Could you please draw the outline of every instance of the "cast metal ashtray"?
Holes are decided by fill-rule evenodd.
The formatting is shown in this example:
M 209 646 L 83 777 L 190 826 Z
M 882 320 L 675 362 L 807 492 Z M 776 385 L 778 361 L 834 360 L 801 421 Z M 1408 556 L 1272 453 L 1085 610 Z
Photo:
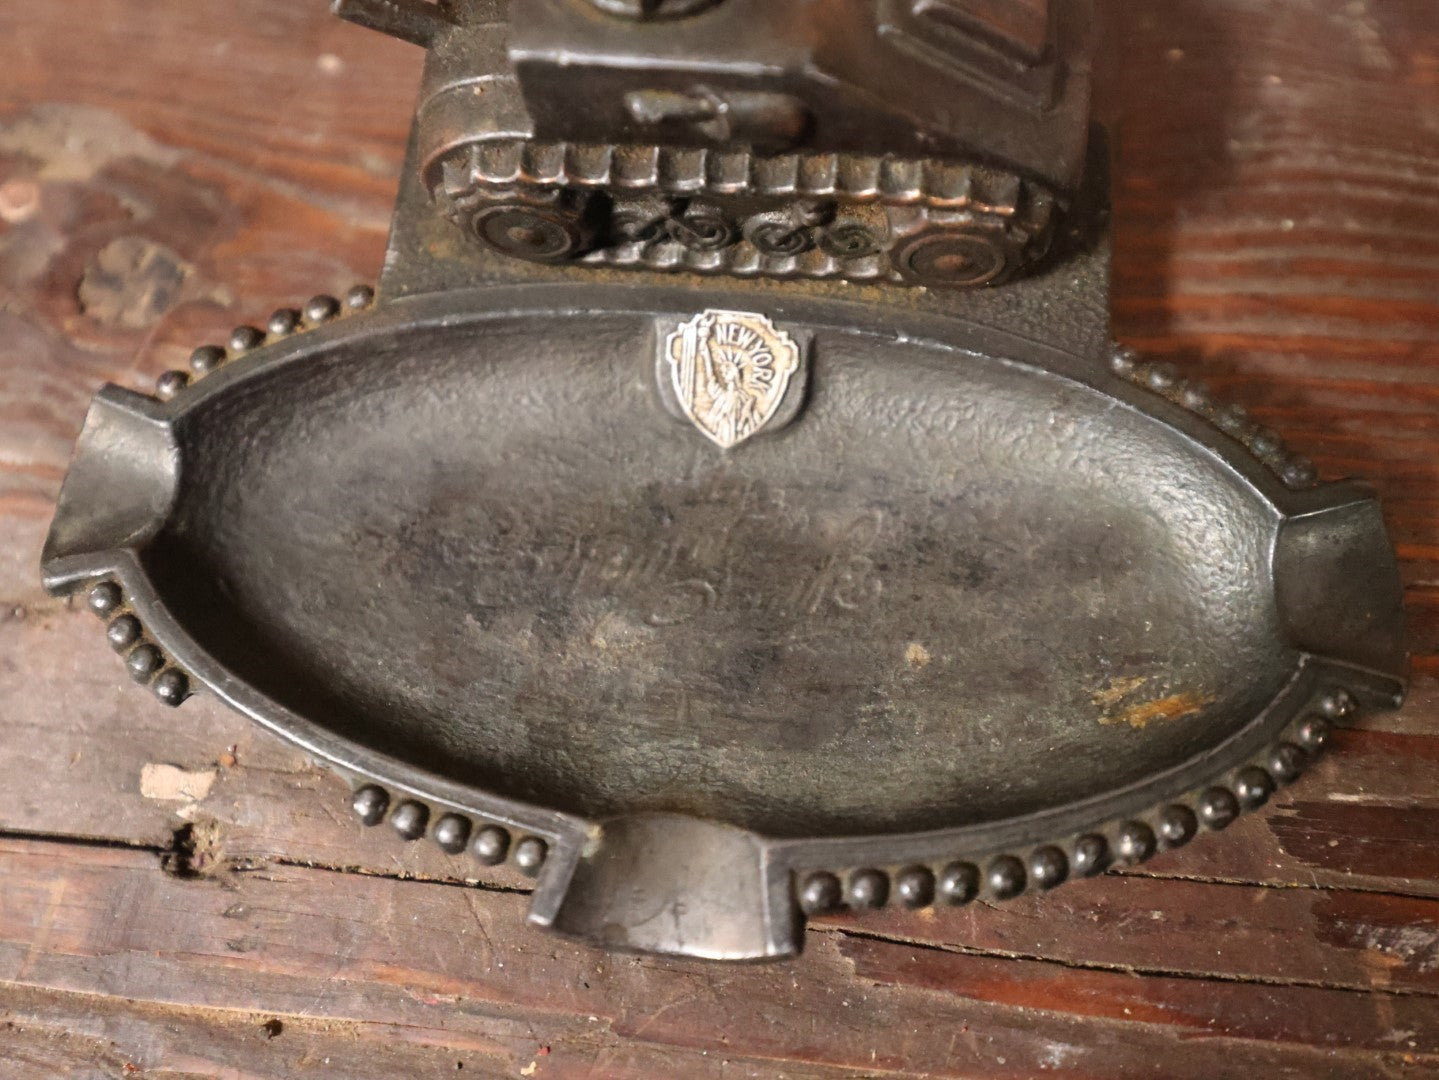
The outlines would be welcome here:
M 169 705 L 205 689 L 353 780 L 359 820 L 536 875 L 531 920 L 615 947 L 734 959 L 792 954 L 809 912 L 1006 898 L 1151 857 L 1262 804 L 1321 751 L 1332 723 L 1360 709 L 1397 706 L 1405 674 L 1399 576 L 1374 495 L 1357 482 L 1323 483 L 1270 432 L 1173 371 L 1110 345 L 1103 140 L 1093 133 L 1084 189 L 1065 194 L 1063 225 L 1051 237 L 1020 228 L 1035 182 L 988 200 L 989 166 L 812 151 L 806 156 L 528 143 L 498 24 L 476 4 L 343 0 L 341 7 L 431 47 L 431 64 L 380 286 L 282 311 L 161 379 L 155 397 L 107 386 L 86 418 L 42 560 L 51 591 L 83 591 L 134 678 Z M 719 231 L 699 231 L 691 192 L 722 181 L 728 194 L 708 209 Z M 995 289 L 924 288 L 987 280 L 1025 257 L 1023 280 Z M 510 88 L 503 117 L 475 109 L 475 86 Z M 636 207 L 660 216 L 655 230 L 614 232 Z M 890 249 L 849 245 L 861 230 L 888 230 Z M 735 98 L 772 119 L 772 95 Z M 695 18 L 724 19 L 744 6 L 708 5 Z M 585 233 L 597 205 L 614 220 Z M 533 0 L 556 18 L 579 8 Z M 742 231 L 720 218 L 754 212 Z
M 752 296 L 674 285 L 639 288 L 571 281 L 414 297 L 338 316 L 324 300 L 310 307 L 313 325 L 224 364 L 165 402 L 107 387 L 88 415 L 44 557 L 48 586 L 85 590 L 135 676 L 172 704 L 200 685 L 360 781 L 359 813 L 492 861 L 506 851 L 539 875 L 531 917 L 618 946 L 722 957 L 769 957 L 794 950 L 803 909 L 1007 897 L 1173 847 L 1262 803 L 1321 747 L 1330 721 L 1363 704 L 1394 705 L 1403 669 L 1397 574 L 1373 495 L 1353 483 L 1317 485 L 1239 415 L 1122 351 L 1106 362 L 946 319 L 839 301 L 779 299 L 757 314 Z M 765 390 L 727 413 L 724 379 Z

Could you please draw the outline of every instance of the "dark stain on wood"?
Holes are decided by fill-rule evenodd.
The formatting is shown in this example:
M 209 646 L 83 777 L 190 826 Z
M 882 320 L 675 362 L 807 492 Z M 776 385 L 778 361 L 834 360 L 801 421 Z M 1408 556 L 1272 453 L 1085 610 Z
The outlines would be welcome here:
M 109 242 L 94 255 L 81 278 L 78 293 L 80 308 L 85 314 L 103 324 L 134 330 L 147 328 L 159 320 L 176 302 L 187 278 L 194 272 L 176 253 L 162 245 L 137 236 L 123 236 Z

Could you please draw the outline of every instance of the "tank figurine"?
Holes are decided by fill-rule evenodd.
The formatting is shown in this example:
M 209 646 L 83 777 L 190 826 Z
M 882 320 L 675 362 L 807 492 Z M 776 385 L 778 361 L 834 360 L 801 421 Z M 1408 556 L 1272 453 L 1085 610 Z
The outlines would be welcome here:
M 750 276 L 892 282 L 937 288 L 996 284 L 1039 262 L 1079 180 L 1087 139 L 1089 0 L 486 0 L 333 0 L 337 15 L 426 47 L 429 55 L 415 129 L 423 182 L 442 212 L 479 243 L 528 260 Z

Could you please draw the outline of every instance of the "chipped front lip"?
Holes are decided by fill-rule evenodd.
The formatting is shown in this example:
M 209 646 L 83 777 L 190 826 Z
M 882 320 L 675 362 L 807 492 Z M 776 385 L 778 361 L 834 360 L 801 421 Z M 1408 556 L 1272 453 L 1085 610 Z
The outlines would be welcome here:
M 663 898 L 706 876 L 714 867 L 693 867 L 689 878 L 656 867 L 644 852 L 667 848 L 655 840 L 699 829 L 692 842 L 725 854 L 730 876 L 751 882 L 753 909 L 709 940 L 691 931 L 673 939 L 654 931 L 609 945 L 732 959 L 783 956 L 797 949 L 802 909 L 815 910 L 811 895 L 853 887 L 861 871 L 931 865 L 947 860 L 991 874 L 984 888 L 1004 897 L 995 874 L 1019 864 L 1039 886 L 1035 857 L 1098 835 L 1115 858 L 1137 860 L 1166 845 L 1166 822 L 1203 819 L 1205 794 L 1221 788 L 1244 809 L 1263 802 L 1281 774 L 1275 755 L 1286 746 L 1318 751 L 1325 724 L 1361 703 L 1378 709 L 1396 706 L 1405 674 L 1397 571 L 1373 494 L 1361 484 L 1345 483 L 1293 490 L 1240 443 L 1165 397 L 1151 394 L 1122 374 L 1026 341 L 1019 351 L 1042 358 L 1044 369 L 1087 384 L 1167 424 L 1219 459 L 1270 505 L 1282 521 L 1273 555 L 1277 604 L 1303 655 L 1288 681 L 1263 710 L 1223 741 L 1178 766 L 1102 796 L 990 824 L 887 835 L 777 839 L 686 819 L 668 824 L 647 815 L 598 823 L 465 786 L 360 746 L 269 698 L 208 655 L 165 607 L 137 553 L 164 525 L 172 510 L 183 462 L 175 431 L 187 412 L 258 374 L 297 361 L 341 336 L 417 322 L 446 323 L 457 310 L 543 311 L 548 300 L 544 285 L 400 301 L 269 345 L 209 376 L 176 400 L 162 403 L 109 386 L 97 396 L 65 483 L 44 553 L 44 581 L 50 591 L 64 594 L 96 580 L 116 581 L 146 638 L 167 660 L 239 710 L 352 779 L 426 805 L 430 819 L 454 813 L 545 839 L 548 847 L 532 901 L 530 920 L 601 939 L 616 915 L 608 881 L 581 854 L 606 850 L 615 866 L 636 865 Z M 569 286 L 566 295 L 597 311 L 637 310 L 631 288 Z M 909 341 L 943 333 L 953 322 L 906 316 L 902 332 Z M 866 334 L 892 338 L 902 333 L 868 308 L 854 306 Z M 784 304 L 784 318 L 801 320 L 821 306 L 831 320 L 844 304 Z M 706 294 L 685 290 L 671 300 L 677 310 L 691 310 Z M 1334 557 L 1335 548 L 1354 554 L 1369 574 L 1353 574 L 1354 561 Z

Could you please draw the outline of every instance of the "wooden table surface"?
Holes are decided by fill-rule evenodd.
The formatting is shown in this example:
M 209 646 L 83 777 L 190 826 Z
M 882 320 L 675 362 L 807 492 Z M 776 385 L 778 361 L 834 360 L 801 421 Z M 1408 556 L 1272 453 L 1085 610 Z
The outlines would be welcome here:
M 1342 729 L 1329 759 L 1264 813 L 1142 867 L 1001 905 L 827 919 L 810 928 L 803 957 L 788 964 L 730 966 L 604 954 L 526 927 L 523 883 L 389 835 L 363 834 L 346 811 L 346 786 L 205 696 L 171 712 L 129 683 L 91 616 L 40 591 L 37 555 L 88 398 L 105 379 L 139 388 L 232 325 L 376 275 L 420 65 L 420 51 L 328 18 L 321 0 L 0 0 L 0 1076 L 9 1077 L 838 1077 L 1375 1077 L 1439 1075 L 1439 107 L 1439 12 L 1433 0 L 1108 0 L 1097 109 L 1116 134 L 1115 336 L 1207 378 L 1222 397 L 1245 404 L 1332 477 L 1360 473 L 1377 483 L 1404 569 L 1416 675 L 1407 707 Z

